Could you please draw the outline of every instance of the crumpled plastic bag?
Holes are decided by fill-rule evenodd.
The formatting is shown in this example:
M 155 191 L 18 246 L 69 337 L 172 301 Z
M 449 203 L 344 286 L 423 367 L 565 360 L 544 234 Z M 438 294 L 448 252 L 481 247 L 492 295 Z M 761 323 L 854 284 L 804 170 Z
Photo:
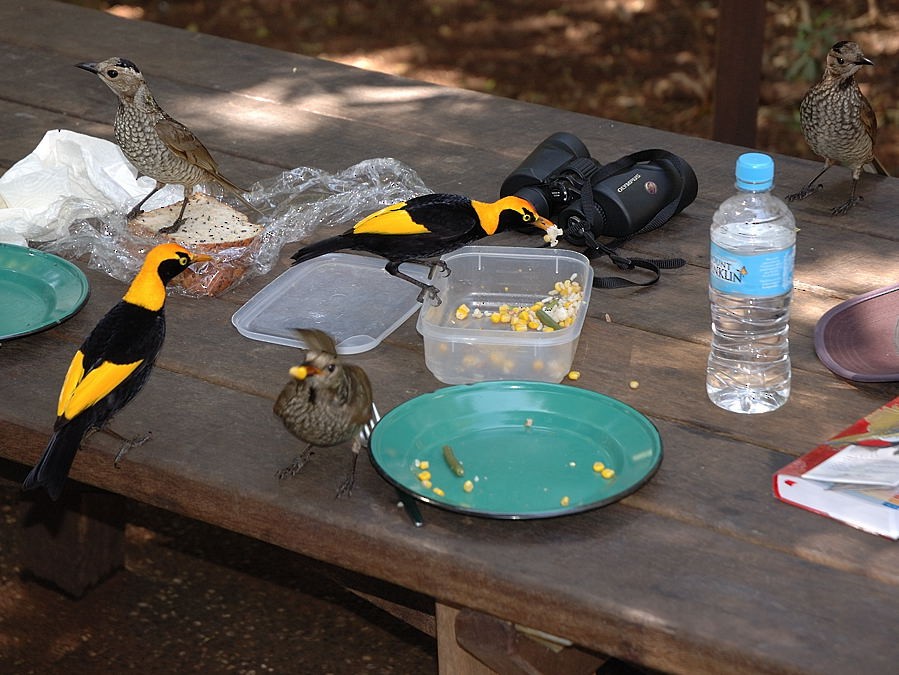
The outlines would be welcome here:
M 113 210 L 124 210 L 126 204 L 134 204 L 155 186 L 155 181 L 147 177 L 137 177 L 137 171 L 127 160 L 117 145 L 109 141 L 66 130 L 48 130 L 36 148 L 4 173 L 0 180 L 0 242 L 25 246 L 29 242 L 49 241 L 64 235 L 68 224 L 60 215 L 65 208 L 70 218 L 73 212 L 84 217 L 98 216 Z M 181 186 L 170 186 L 165 189 L 166 194 L 156 194 L 152 201 L 160 205 L 180 198 Z
M 71 132 L 49 132 L 36 150 L 0 178 L 0 196 L 11 208 L 0 208 L 0 232 L 9 231 L 46 251 L 68 258 L 87 258 L 88 266 L 128 283 L 138 271 L 147 250 L 160 241 L 136 235 L 128 230 L 125 213 L 156 184 L 146 177 L 136 178 L 136 172 L 113 143 Z M 256 182 L 245 197 L 263 214 L 250 214 L 250 219 L 264 226 L 263 232 L 249 245 L 215 251 L 215 261 L 196 268 L 207 287 L 215 287 L 215 273 L 227 274 L 230 268 L 241 267 L 241 275 L 230 286 L 273 270 L 284 244 L 301 240 L 320 227 L 334 227 L 339 233 L 378 208 L 429 192 L 414 170 L 393 158 L 370 158 L 337 173 L 302 166 Z M 148 211 L 181 200 L 184 189 L 176 185 L 161 189 L 143 208 Z M 53 187 L 49 205 L 39 198 L 40 193 L 22 188 L 23 176 L 39 177 Z M 245 207 L 213 185 L 203 189 L 240 210 Z M 202 282 L 174 288 L 188 295 L 209 295 Z M 7 194 L 20 205 L 15 207 L 8 201 Z

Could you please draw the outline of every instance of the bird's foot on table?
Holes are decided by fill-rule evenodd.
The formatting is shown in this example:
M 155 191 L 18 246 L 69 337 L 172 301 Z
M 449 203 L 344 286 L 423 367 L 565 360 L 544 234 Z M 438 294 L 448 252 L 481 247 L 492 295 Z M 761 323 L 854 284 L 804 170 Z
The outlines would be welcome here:
M 355 443 L 351 460 L 351 464 L 344 479 L 338 487 L 335 497 L 337 499 L 344 497 L 350 497 L 355 484 L 355 478 L 356 466 L 358 458 L 358 448 Z
M 143 445 L 152 438 L 152 432 L 149 432 L 143 436 L 131 439 L 124 439 L 107 428 L 106 432 L 118 437 L 123 440 L 122 444 L 114 459 L 114 466 L 119 469 L 119 464 L 126 454 L 132 449 Z
M 786 200 L 791 202 L 794 201 L 802 200 L 820 190 L 823 189 L 823 184 L 819 184 L 816 186 L 809 184 L 797 192 L 786 196 Z
M 126 215 L 126 219 L 130 221 L 143 213 L 143 211 L 140 206 L 136 206 L 130 210 Z
M 180 228 L 184 222 L 184 218 L 178 218 L 172 225 L 159 229 L 158 232 L 164 234 L 173 234 L 177 232 Z
M 835 207 L 831 211 L 831 216 L 843 215 L 849 211 L 856 203 L 863 200 L 862 196 L 851 196 L 846 202 Z
M 312 456 L 311 448 L 307 448 L 306 451 L 295 457 L 291 464 L 284 468 L 276 472 L 276 476 L 280 481 L 294 476 L 299 473 Z
M 346 476 L 339 486 L 335 494 L 335 499 L 339 499 L 345 497 L 351 497 L 353 489 L 355 485 L 355 474 L 351 474 Z

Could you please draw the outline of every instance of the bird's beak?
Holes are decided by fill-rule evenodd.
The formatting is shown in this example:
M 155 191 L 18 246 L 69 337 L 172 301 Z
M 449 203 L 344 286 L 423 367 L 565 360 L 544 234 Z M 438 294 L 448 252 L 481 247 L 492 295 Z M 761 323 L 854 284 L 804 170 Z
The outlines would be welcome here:
M 205 254 L 190 254 L 191 265 L 201 262 L 205 262 L 215 260 L 212 256 Z
M 863 57 L 854 63 L 857 65 L 867 65 L 874 66 L 874 62 L 867 58 L 867 57 Z
M 547 231 L 549 228 L 554 226 L 554 223 L 547 219 L 542 217 L 543 216 L 538 216 L 537 220 L 532 224 L 536 227 L 542 230 Z
M 308 376 L 317 374 L 320 371 L 312 366 L 304 365 L 292 367 L 289 371 L 289 374 L 296 379 L 301 381 L 305 380 Z
M 97 63 L 93 62 L 83 62 L 74 65 L 77 67 L 96 74 L 100 71 L 97 66 Z

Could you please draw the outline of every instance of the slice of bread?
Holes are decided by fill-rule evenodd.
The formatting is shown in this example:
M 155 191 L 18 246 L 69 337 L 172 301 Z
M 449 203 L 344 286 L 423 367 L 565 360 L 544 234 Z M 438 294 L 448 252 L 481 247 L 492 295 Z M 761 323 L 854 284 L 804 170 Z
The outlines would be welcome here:
M 127 223 L 129 231 L 138 236 L 160 241 L 175 241 L 190 251 L 215 256 L 213 260 L 187 270 L 173 280 L 173 284 L 181 286 L 190 293 L 201 295 L 218 295 L 241 278 L 249 265 L 264 226 L 250 222 L 247 216 L 229 205 L 203 193 L 194 193 L 190 196 L 184 215 L 184 221 L 178 231 L 171 234 L 159 233 L 160 229 L 170 226 L 174 223 L 181 206 L 180 202 L 139 214 Z

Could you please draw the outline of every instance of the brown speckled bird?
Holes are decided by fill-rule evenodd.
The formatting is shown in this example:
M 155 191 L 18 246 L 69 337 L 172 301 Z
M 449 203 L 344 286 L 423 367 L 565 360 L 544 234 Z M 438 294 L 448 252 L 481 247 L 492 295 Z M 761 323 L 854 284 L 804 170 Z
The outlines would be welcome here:
M 114 137 L 121 150 L 139 172 L 156 180 L 156 187 L 129 212 L 128 217 L 132 218 L 140 213 L 143 205 L 150 197 L 167 184 L 179 184 L 184 186 L 184 200 L 178 216 L 172 226 L 159 230 L 166 233 L 176 232 L 182 223 L 188 196 L 197 185 L 214 181 L 233 194 L 254 211 L 259 211 L 242 196 L 245 191 L 223 176 L 208 150 L 188 128 L 170 116 L 159 106 L 149 89 L 139 68 L 131 61 L 118 57 L 113 57 L 97 63 L 89 62 L 75 64 L 80 68 L 96 74 L 119 98 L 119 105 L 114 124 Z
M 362 442 L 358 432 L 371 420 L 373 412 L 373 397 L 369 379 L 361 367 L 345 363 L 339 358 L 333 339 L 323 331 L 312 329 L 298 329 L 299 336 L 308 347 L 303 364 L 290 369 L 291 380 L 285 385 L 274 406 L 274 411 L 291 433 L 308 445 L 288 468 L 278 471 L 278 477 L 283 479 L 298 473 L 310 458 L 313 447 L 335 446 L 353 439 L 351 468 L 337 491 L 337 497 L 351 494 L 355 479 L 355 469 Z
M 801 190 L 786 197 L 790 201 L 803 199 L 821 188 L 816 182 L 833 164 L 842 164 L 852 170 L 852 185 L 849 200 L 832 209 L 832 215 L 844 214 L 862 197 L 855 194 L 864 165 L 872 164 L 876 172 L 882 175 L 889 175 L 874 155 L 877 126 L 875 113 L 855 80 L 854 75 L 862 66 L 874 64 L 855 42 L 841 41 L 833 45 L 827 56 L 825 70 L 822 80 L 811 88 L 800 104 L 800 120 L 803 133 L 811 149 L 826 160 L 824 169 Z

